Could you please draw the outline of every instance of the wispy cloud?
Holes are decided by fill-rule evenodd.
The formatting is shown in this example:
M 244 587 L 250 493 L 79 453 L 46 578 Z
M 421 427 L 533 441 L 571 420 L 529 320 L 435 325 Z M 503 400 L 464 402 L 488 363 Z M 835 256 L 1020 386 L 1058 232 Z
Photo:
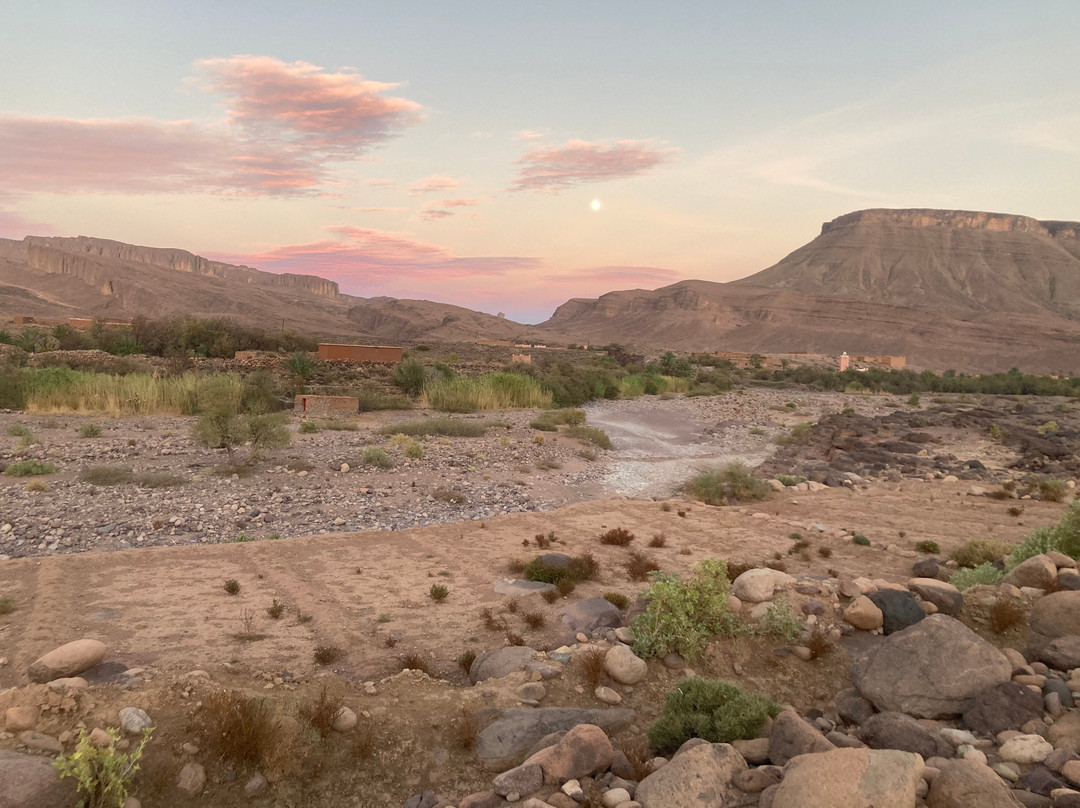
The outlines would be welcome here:
M 1080 154 L 1080 113 L 1071 113 L 1057 116 L 1049 116 L 1031 119 L 1013 128 L 1007 133 L 1011 141 L 1045 150 L 1069 154 Z
M 409 188 L 409 194 L 416 195 L 440 191 L 453 190 L 459 186 L 459 180 L 448 176 L 440 175 L 431 175 L 431 176 L 416 180 Z
M 561 146 L 537 148 L 526 152 L 518 161 L 522 166 L 510 189 L 516 191 L 526 190 L 559 193 L 577 185 L 639 176 L 666 162 L 676 159 L 679 150 L 653 141 L 630 140 L 595 142 L 572 140 Z
M 543 133 L 538 131 L 523 129 L 518 132 L 514 137 L 514 140 L 521 141 L 535 140 L 544 138 L 546 135 Z
M 452 211 L 437 209 L 430 209 L 420 212 L 422 217 L 429 220 L 437 220 L 452 217 L 455 215 Z
M 434 204 L 439 207 L 467 207 L 479 205 L 480 201 L 475 198 L 457 198 L 455 199 L 448 199 L 442 200 Z
M 223 192 L 276 195 L 318 192 L 319 185 L 329 181 L 329 163 L 360 159 L 372 148 L 422 120 L 418 103 L 385 94 L 397 85 L 368 81 L 354 73 L 330 73 L 305 62 L 286 63 L 270 57 L 239 56 L 198 62 L 201 88 L 222 96 L 227 118 L 215 124 L 142 118 L 103 119 L 15 116 L 0 116 L 0 173 L 8 191 L 68 193 L 190 193 Z

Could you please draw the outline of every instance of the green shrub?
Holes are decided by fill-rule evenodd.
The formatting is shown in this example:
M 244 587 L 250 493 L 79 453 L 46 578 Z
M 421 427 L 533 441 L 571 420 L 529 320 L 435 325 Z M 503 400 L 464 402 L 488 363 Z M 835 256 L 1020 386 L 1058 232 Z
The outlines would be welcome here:
M 774 442 L 779 445 L 783 445 L 800 444 L 804 443 L 809 439 L 813 426 L 812 422 L 797 424 L 791 427 L 788 434 L 782 434 L 777 436 Z
M 632 628 L 635 637 L 634 650 L 639 656 L 646 658 L 663 656 L 674 651 L 688 658 L 698 657 L 714 634 L 733 629 L 733 617 L 728 610 L 728 577 L 726 564 L 718 559 L 707 559 L 694 566 L 691 576 L 684 580 L 677 575 L 667 575 L 661 572 L 653 573 L 654 582 L 644 597 L 650 602 L 646 612 L 634 618 Z
M 294 352 L 283 362 L 283 367 L 293 378 L 296 392 L 303 392 L 307 382 L 314 373 L 317 367 L 317 360 L 305 352 Z
M 915 543 L 915 549 L 919 552 L 927 554 L 936 554 L 940 552 L 940 548 L 937 542 L 929 540 L 925 540 Z
M 471 378 L 458 376 L 426 385 L 423 392 L 424 401 L 434 409 L 445 412 L 467 413 L 482 410 L 495 410 L 517 408 L 535 408 L 549 406 L 552 402 L 552 394 L 542 388 L 539 382 L 529 377 L 513 373 L 493 373 Z
M 962 591 L 977 585 L 992 585 L 1000 583 L 1005 573 L 993 563 L 987 562 L 974 567 L 968 567 L 960 570 L 950 577 L 950 583 L 958 589 Z
M 98 747 L 91 742 L 89 733 L 82 729 L 75 751 L 70 755 L 59 755 L 53 763 L 61 778 L 72 777 L 76 780 L 78 793 L 84 795 L 80 805 L 86 808 L 112 808 L 123 805 L 128 796 L 128 786 L 140 769 L 139 762 L 152 733 L 150 729 L 144 731 L 141 741 L 130 751 L 125 753 L 117 750 L 117 742 L 121 740 L 121 732 L 117 729 L 108 727 L 107 732 L 112 741 L 107 747 Z
M 393 376 L 393 383 L 409 396 L 419 396 L 423 391 L 426 377 L 423 365 L 415 359 L 409 358 L 399 364 L 395 369 Z
M 184 484 L 184 478 L 178 475 L 161 472 L 146 472 L 136 476 L 134 481 L 139 487 L 154 489 L 168 487 L 172 487 Z
M 601 449 L 608 450 L 612 449 L 612 443 L 609 436 L 601 429 L 597 427 L 577 426 L 570 426 L 566 431 L 566 435 L 571 438 L 583 442 L 590 443 Z
M 52 474 L 57 471 L 56 466 L 51 463 L 33 460 L 23 460 L 9 465 L 4 472 L 7 476 L 18 477 L 36 476 Z
M 434 584 L 430 587 L 429 596 L 433 601 L 441 603 L 449 596 L 449 588 L 442 584 Z
M 497 422 L 466 420 L 442 417 L 436 418 L 421 419 L 388 425 L 377 430 L 380 434 L 389 435 L 401 434 L 414 437 L 435 436 L 464 437 L 478 437 L 484 435 L 487 429 L 497 425 Z
M 102 427 L 95 423 L 88 423 L 81 426 L 79 430 L 79 435 L 83 438 L 97 438 L 102 436 Z
M 790 605 L 784 598 L 779 598 L 770 605 L 761 620 L 759 626 L 761 633 L 774 639 L 790 644 L 794 643 L 800 635 L 802 626 L 792 613 Z
M 1010 550 L 1008 546 L 1000 542 L 990 540 L 974 539 L 950 553 L 950 558 L 962 567 L 974 568 L 987 563 L 997 562 L 1006 556 Z
M 412 402 L 405 396 L 385 393 L 371 387 L 365 387 L 353 392 L 358 400 L 358 411 L 363 412 L 393 410 L 410 410 L 413 406 Z
M 108 486 L 133 483 L 135 478 L 132 468 L 124 466 L 93 466 L 80 471 L 79 480 L 98 486 Z
M 526 565 L 521 574 L 525 580 L 536 581 L 557 585 L 564 582 L 572 584 L 593 578 L 598 571 L 598 564 L 590 553 L 585 553 L 573 558 L 569 567 L 544 566 L 541 556 L 536 556 Z
M 369 446 L 365 448 L 362 454 L 362 462 L 366 465 L 373 466 L 382 469 L 389 469 L 393 467 L 393 463 L 386 451 L 382 448 Z
M 784 485 L 789 487 L 794 486 L 807 481 L 805 476 L 779 474 L 774 477 Z
M 318 425 L 315 421 L 305 420 L 300 423 L 298 430 L 299 433 L 308 434 L 318 433 L 319 429 Z
M 1056 525 L 1039 528 L 1031 533 L 1018 545 L 1013 549 L 1009 557 L 1007 567 L 1011 569 L 1023 561 L 1036 555 L 1053 551 L 1061 552 L 1075 559 L 1080 559 L 1080 500 L 1072 504 L 1062 515 Z
M 625 609 L 629 603 L 629 598 L 624 594 L 617 592 L 606 592 L 602 597 L 617 608 L 621 610 Z
M 745 693 L 732 683 L 704 677 L 693 677 L 682 682 L 667 695 L 663 713 L 648 731 L 648 740 L 661 754 L 671 755 L 688 740 L 698 738 L 714 743 L 729 743 L 735 740 L 756 738 L 770 718 L 779 714 L 779 707 L 765 695 L 758 693 Z
M 411 440 L 403 446 L 403 450 L 404 456 L 411 459 L 423 459 L 424 453 L 421 444 L 413 440 Z
M 6 596 L 0 596 L 0 615 L 7 615 L 13 613 L 16 609 L 16 602 L 12 596 L 4 595 Z
M 16 437 L 26 439 L 33 439 L 32 431 L 26 426 L 22 424 L 15 424 L 8 428 L 7 434 L 12 437 Z
M 747 501 L 760 500 L 767 497 L 770 489 L 765 483 L 754 477 L 748 468 L 741 463 L 735 462 L 718 471 L 709 471 L 701 472 L 686 483 L 685 489 L 693 498 L 710 505 L 726 505 L 730 500 Z
M 1063 502 L 1067 495 L 1068 490 L 1065 481 L 1052 479 L 1041 479 L 1038 484 L 1039 495 L 1042 500 L 1050 502 Z
M 857 545 L 864 546 L 871 546 L 870 540 L 864 535 L 860 533 L 854 533 L 852 539 L 853 543 Z

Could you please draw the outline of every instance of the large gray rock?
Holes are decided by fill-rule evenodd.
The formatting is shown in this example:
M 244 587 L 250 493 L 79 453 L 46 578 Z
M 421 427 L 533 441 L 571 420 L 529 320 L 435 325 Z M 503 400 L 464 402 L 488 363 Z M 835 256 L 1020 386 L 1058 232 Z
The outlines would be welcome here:
M 1080 591 L 1059 591 L 1036 600 L 1030 620 L 1028 638 L 1030 654 L 1055 668 L 1066 669 L 1080 667 L 1080 639 L 1076 639 L 1080 633 Z
M 784 779 L 773 795 L 772 808 L 913 808 L 916 804 L 916 793 L 924 767 L 922 759 L 916 754 L 892 750 L 838 749 L 833 751 L 797 757 L 786 766 Z
M 976 695 L 990 687 L 1011 680 L 1012 665 L 1002 652 L 953 618 L 938 613 L 888 637 L 852 666 L 852 679 L 860 693 L 882 711 L 900 711 L 916 717 L 940 718 L 958 715 L 970 708 Z
M 758 603 L 772 600 L 777 589 L 794 584 L 797 580 L 787 573 L 769 568 L 755 568 L 742 573 L 732 582 L 731 593 L 745 603 Z
M 77 802 L 76 786 L 74 779 L 61 780 L 50 758 L 38 757 L 0 749 L 0 808 L 69 808 Z
M 952 584 L 931 578 L 914 578 L 908 581 L 907 588 L 927 602 L 932 603 L 936 606 L 939 612 L 951 616 L 957 616 L 962 612 L 964 601 L 963 594 Z
M 514 672 L 524 670 L 527 663 L 534 658 L 536 651 L 526 646 L 508 646 L 499 649 L 485 652 L 477 656 L 470 668 L 469 673 L 470 680 L 473 684 L 494 678 L 500 678 Z
M 1045 554 L 1039 554 L 1025 560 L 1005 575 L 1003 582 L 1018 587 L 1031 587 L 1045 590 L 1052 587 L 1056 580 L 1058 572 L 1056 564 Z
M 936 757 L 951 758 L 953 754 L 952 744 L 908 715 L 896 712 L 884 712 L 872 716 L 860 727 L 859 736 L 871 749 L 891 749 L 909 752 L 921 755 L 925 759 Z
M 28 669 L 28 675 L 34 682 L 45 683 L 59 678 L 74 677 L 99 663 L 104 657 L 107 649 L 104 643 L 93 639 L 80 639 L 65 644 L 49 652 L 34 662 Z
M 925 613 L 912 593 L 908 591 L 902 591 L 890 589 L 883 589 L 869 595 L 870 600 L 882 611 L 884 634 L 889 635 L 902 630 L 924 619 Z
M 835 747 L 820 731 L 792 710 L 784 710 L 775 718 L 769 737 L 769 757 L 773 764 L 781 765 L 798 756 L 811 753 L 829 751 Z
M 1013 798 L 1011 790 L 988 766 L 979 762 L 963 759 L 951 761 L 941 766 L 931 785 L 926 800 L 928 808 L 994 808 L 1018 808 L 1021 804 Z
M 640 782 L 635 793 L 635 800 L 644 808 L 703 808 L 733 804 L 742 796 L 732 780 L 737 773 L 747 768 L 746 762 L 730 744 L 710 744 L 704 742 L 681 750 L 666 764 Z
M 477 735 L 476 754 L 491 767 L 502 765 L 505 769 L 520 762 L 531 747 L 547 735 L 567 731 L 580 724 L 594 724 L 610 735 L 626 729 L 635 719 L 635 711 L 627 708 L 585 709 L 552 707 L 550 708 L 516 709 L 504 710 L 500 717 Z
M 598 628 L 617 628 L 623 625 L 623 617 L 621 611 L 611 603 L 602 597 L 591 597 L 572 603 L 559 612 L 563 624 L 569 631 L 590 633 Z
M 1007 730 L 1017 730 L 1030 720 L 1042 718 L 1044 706 L 1044 696 L 1017 682 L 1008 681 L 987 689 L 977 695 L 972 706 L 963 715 L 964 726 L 974 732 L 992 736 Z

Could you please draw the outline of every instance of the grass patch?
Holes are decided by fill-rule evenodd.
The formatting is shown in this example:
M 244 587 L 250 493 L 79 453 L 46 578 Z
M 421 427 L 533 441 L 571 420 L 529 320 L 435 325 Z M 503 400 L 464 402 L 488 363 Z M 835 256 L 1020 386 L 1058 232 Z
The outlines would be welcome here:
M 13 477 L 41 476 L 56 473 L 57 470 L 55 465 L 51 463 L 33 460 L 24 460 L 8 465 L 4 472 L 5 475 Z
M 241 589 L 240 583 L 235 579 L 228 579 L 224 582 L 223 587 L 227 594 L 231 595 L 235 595 L 239 593 Z
M 930 540 L 923 540 L 915 543 L 915 548 L 918 552 L 926 554 L 936 554 L 940 552 L 940 548 L 937 542 Z
M 405 396 L 398 394 L 388 394 L 373 388 L 362 388 L 354 393 L 358 400 L 360 412 L 396 410 L 412 410 L 412 402 Z
M 429 590 L 429 597 L 435 602 L 440 603 L 446 600 L 449 594 L 449 588 L 442 584 L 433 584 Z
M 81 426 L 79 430 L 80 437 L 85 438 L 100 438 L 103 432 L 102 428 L 99 424 L 93 423 L 88 423 Z
M 366 465 L 371 466 L 385 470 L 393 467 L 393 463 L 387 452 L 383 449 L 378 447 L 366 447 L 363 452 L 361 460 Z
M 729 743 L 734 740 L 756 738 L 770 718 L 779 714 L 779 707 L 765 695 L 758 693 L 745 693 L 733 683 L 702 677 L 694 677 L 682 682 L 667 695 L 663 713 L 647 732 L 650 744 L 663 754 L 670 755 L 690 738 L 700 738 L 713 743 Z
M 1010 569 L 1025 560 L 1039 554 L 1054 551 L 1061 552 L 1075 559 L 1080 559 L 1080 502 L 1074 502 L 1062 515 L 1056 525 L 1040 528 L 1032 532 L 1018 545 L 1012 550 L 1007 564 Z
M 413 437 L 437 436 L 458 437 L 479 437 L 484 435 L 487 429 L 497 425 L 497 422 L 456 419 L 450 418 L 426 418 L 393 424 L 380 428 L 378 432 L 385 435 L 401 434 Z
M 432 492 L 432 497 L 437 501 L 449 504 L 463 505 L 467 502 L 467 496 L 461 492 L 455 489 L 440 486 Z
M 568 437 L 582 442 L 591 444 L 603 450 L 610 450 L 613 446 L 609 436 L 601 429 L 597 427 L 579 426 L 571 426 L 564 432 Z
M 302 434 L 314 434 L 320 431 L 317 422 L 310 420 L 306 420 L 301 422 L 298 428 L 298 432 Z
M 629 598 L 624 594 L 616 592 L 608 592 L 603 594 L 604 600 L 606 600 L 617 608 L 621 610 L 625 609 L 629 603 Z
M 341 660 L 346 656 L 346 652 L 339 647 L 330 645 L 319 645 L 314 649 L 313 656 L 314 660 L 318 665 L 323 666 L 329 665 Z
M 535 463 L 535 468 L 542 471 L 547 470 L 557 470 L 562 468 L 562 464 L 554 459 L 545 457 L 537 460 Z
M 1002 634 L 1023 624 L 1026 616 L 1024 610 L 1021 605 L 1011 598 L 1004 598 L 994 602 L 989 611 L 988 616 L 991 629 L 997 634 Z
M 133 483 L 136 479 L 132 468 L 125 466 L 93 466 L 80 471 L 79 480 L 98 486 L 109 486 Z
M 539 382 L 531 377 L 513 373 L 493 373 L 473 378 L 458 376 L 437 381 L 425 386 L 422 397 L 424 403 L 434 409 L 444 412 L 468 413 L 483 410 L 497 410 L 519 408 L 544 408 L 551 405 L 553 398 L 552 392 L 543 389 Z
M 974 539 L 950 553 L 950 558 L 962 567 L 973 568 L 1000 561 L 1010 552 L 1009 546 L 997 541 L 979 539 Z
M 951 576 L 949 580 L 951 584 L 961 591 L 979 585 L 995 585 L 1001 581 L 1004 576 L 1003 571 L 994 564 L 987 562 L 974 567 L 967 567 L 960 570 Z
M 542 431 L 553 432 L 557 431 L 559 426 L 579 426 L 584 424 L 586 420 L 586 414 L 584 410 L 573 408 L 562 409 L 546 411 L 529 423 L 530 428 Z
M 272 702 L 268 699 L 247 697 L 238 691 L 222 690 L 210 694 L 203 698 L 201 708 L 192 719 L 193 732 L 201 747 L 215 757 L 240 768 L 256 768 L 264 766 L 277 755 L 282 739 L 282 726 L 275 716 Z
M 333 418 L 319 421 L 317 425 L 319 429 L 324 429 L 328 431 L 347 431 L 351 432 L 358 431 L 359 427 L 356 422 L 342 418 Z
M 529 628 L 538 629 L 544 626 L 546 622 L 546 617 L 542 612 L 536 611 L 522 613 L 522 619 Z
M 778 598 L 773 604 L 769 606 L 759 625 L 761 633 L 774 639 L 789 644 L 795 643 L 801 632 L 801 624 L 792 613 L 790 605 L 784 598 Z
M 14 613 L 17 607 L 15 599 L 11 596 L 4 595 L 6 596 L 0 596 L 0 615 L 8 615 Z
M 650 539 L 648 546 L 654 548 L 661 548 L 666 546 L 666 538 L 665 533 L 661 532 L 653 535 Z
M 604 672 L 605 652 L 598 648 L 590 648 L 578 654 L 577 659 L 581 668 L 582 677 L 594 688 L 601 684 Z
M 400 657 L 401 670 L 415 670 L 420 671 L 426 674 L 430 674 L 430 668 L 425 658 L 417 652 L 408 652 Z
M 1038 488 L 1040 499 L 1044 501 L 1061 503 L 1065 501 L 1068 491 L 1065 481 L 1053 479 L 1044 479 L 1039 481 Z
M 725 505 L 732 501 L 753 501 L 765 499 L 768 495 L 770 490 L 766 484 L 753 476 L 748 468 L 740 463 L 732 463 L 720 470 L 702 472 L 689 480 L 685 485 L 686 492 L 693 498 L 709 505 Z
M 140 487 L 153 489 L 179 486 L 185 483 L 184 478 L 178 475 L 162 472 L 145 472 L 135 476 L 134 483 Z
M 521 573 L 524 579 L 532 581 L 540 581 L 558 586 L 564 582 L 575 583 L 592 579 L 599 572 L 599 566 L 594 557 L 587 552 L 573 558 L 569 567 L 544 566 L 541 556 L 537 556 L 525 566 Z

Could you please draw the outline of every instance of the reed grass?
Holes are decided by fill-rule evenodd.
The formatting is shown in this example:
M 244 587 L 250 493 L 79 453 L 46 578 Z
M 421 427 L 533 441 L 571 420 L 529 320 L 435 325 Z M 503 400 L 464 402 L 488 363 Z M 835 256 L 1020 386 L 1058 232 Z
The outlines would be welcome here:
M 507 373 L 493 373 L 473 378 L 459 376 L 436 382 L 425 387 L 422 397 L 423 402 L 431 408 L 445 412 L 467 413 L 482 410 L 494 410 L 518 408 L 543 408 L 551 405 L 553 397 L 551 391 L 545 391 L 538 382 L 530 377 Z
M 109 375 L 70 370 L 63 368 L 24 369 L 20 381 L 24 386 L 26 411 L 36 413 L 90 413 L 114 416 L 163 414 L 192 415 L 198 412 L 200 399 L 212 378 L 217 385 L 229 386 L 239 400 L 242 386 L 241 376 L 234 374 L 217 374 L 212 377 L 193 373 L 172 377 L 160 377 L 147 374 Z

